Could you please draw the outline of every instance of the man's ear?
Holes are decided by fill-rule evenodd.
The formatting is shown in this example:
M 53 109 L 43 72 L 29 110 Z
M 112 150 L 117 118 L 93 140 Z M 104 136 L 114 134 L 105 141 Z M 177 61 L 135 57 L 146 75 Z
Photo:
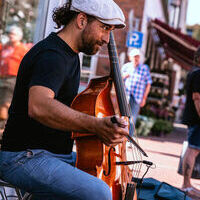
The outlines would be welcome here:
M 77 25 L 79 29 L 84 29 L 87 24 L 87 17 L 85 13 L 79 13 L 76 20 L 77 21 Z

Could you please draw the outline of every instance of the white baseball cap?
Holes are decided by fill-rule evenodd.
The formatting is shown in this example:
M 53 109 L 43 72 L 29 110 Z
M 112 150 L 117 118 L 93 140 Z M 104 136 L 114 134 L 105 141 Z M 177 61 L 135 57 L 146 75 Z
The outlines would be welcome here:
M 112 0 L 72 0 L 72 3 L 70 9 L 71 10 L 78 12 L 83 12 L 89 15 L 93 16 L 103 23 L 106 24 L 110 25 L 114 25 L 117 28 L 123 28 L 126 26 L 125 23 L 125 18 L 123 13 L 120 7 Z
M 21 28 L 16 25 L 10 25 L 12 26 L 8 27 L 7 32 L 9 33 L 13 33 L 15 34 L 19 37 L 20 41 L 23 37 L 23 32 Z
M 134 57 L 135 56 L 140 55 L 140 50 L 135 48 L 136 49 L 131 49 L 128 54 L 128 56 Z

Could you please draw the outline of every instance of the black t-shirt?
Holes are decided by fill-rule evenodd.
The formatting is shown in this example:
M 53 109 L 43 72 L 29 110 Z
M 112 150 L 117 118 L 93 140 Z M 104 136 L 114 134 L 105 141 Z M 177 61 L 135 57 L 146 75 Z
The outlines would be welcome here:
M 73 141 L 71 138 L 71 133 L 50 128 L 29 117 L 28 114 L 28 96 L 29 88 L 35 85 L 48 87 L 55 92 L 55 99 L 68 106 L 69 106 L 76 95 L 78 90 L 80 78 L 80 64 L 78 55 L 55 33 L 51 33 L 48 37 L 37 44 L 26 54 L 21 63 L 19 69 L 12 101 L 9 111 L 9 116 L 3 135 L 2 146 L 2 150 L 11 151 L 20 151 L 28 149 L 44 149 L 54 153 L 63 154 L 67 154 L 72 151 Z
M 186 89 L 187 96 L 186 97 L 186 101 L 185 108 L 183 116 L 183 123 L 190 126 L 191 125 L 195 125 L 199 124 L 200 126 L 200 118 L 196 110 L 194 102 L 192 98 L 192 94 L 195 92 L 196 92 L 200 93 L 200 68 L 198 67 L 193 67 L 193 69 L 189 72 L 187 76 Z

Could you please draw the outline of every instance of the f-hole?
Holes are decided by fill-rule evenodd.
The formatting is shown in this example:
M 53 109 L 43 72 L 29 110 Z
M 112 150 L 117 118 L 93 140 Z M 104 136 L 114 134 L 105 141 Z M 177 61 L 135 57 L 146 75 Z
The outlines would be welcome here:
M 106 177 L 107 176 L 110 174 L 111 168 L 111 154 L 110 156 L 112 148 L 114 152 L 115 150 L 115 148 L 114 147 L 110 147 L 108 155 L 108 170 L 107 174 L 105 170 L 104 169 L 103 173 Z

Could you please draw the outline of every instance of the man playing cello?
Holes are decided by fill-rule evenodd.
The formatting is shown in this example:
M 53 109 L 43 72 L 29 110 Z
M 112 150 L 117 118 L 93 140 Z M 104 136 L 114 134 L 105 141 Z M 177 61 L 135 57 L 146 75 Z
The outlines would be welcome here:
M 37 44 L 26 54 L 21 63 L 18 74 L 13 99 L 9 111 L 9 117 L 3 134 L 2 147 L 0 154 L 0 175 L 6 181 L 20 188 L 33 194 L 34 199 L 50 199 L 54 200 L 58 199 L 107 200 L 111 200 L 112 196 L 109 188 L 105 182 L 74 167 L 76 157 L 74 152 L 72 152 L 73 141 L 71 138 L 71 131 L 95 133 L 104 144 L 113 146 L 123 141 L 128 134 L 127 124 L 122 118 L 118 118 L 119 124 L 124 124 L 123 128 L 111 122 L 111 117 L 98 118 L 76 111 L 69 107 L 77 93 L 79 85 L 80 69 L 80 64 L 78 54 L 80 52 L 91 55 L 97 53 L 101 46 L 109 42 L 109 36 L 111 31 L 116 28 L 123 28 L 125 19 L 123 13 L 116 3 L 112 0 L 73 0 L 54 10 L 53 19 L 58 28 L 63 27 L 58 33 L 52 33 L 46 38 Z

